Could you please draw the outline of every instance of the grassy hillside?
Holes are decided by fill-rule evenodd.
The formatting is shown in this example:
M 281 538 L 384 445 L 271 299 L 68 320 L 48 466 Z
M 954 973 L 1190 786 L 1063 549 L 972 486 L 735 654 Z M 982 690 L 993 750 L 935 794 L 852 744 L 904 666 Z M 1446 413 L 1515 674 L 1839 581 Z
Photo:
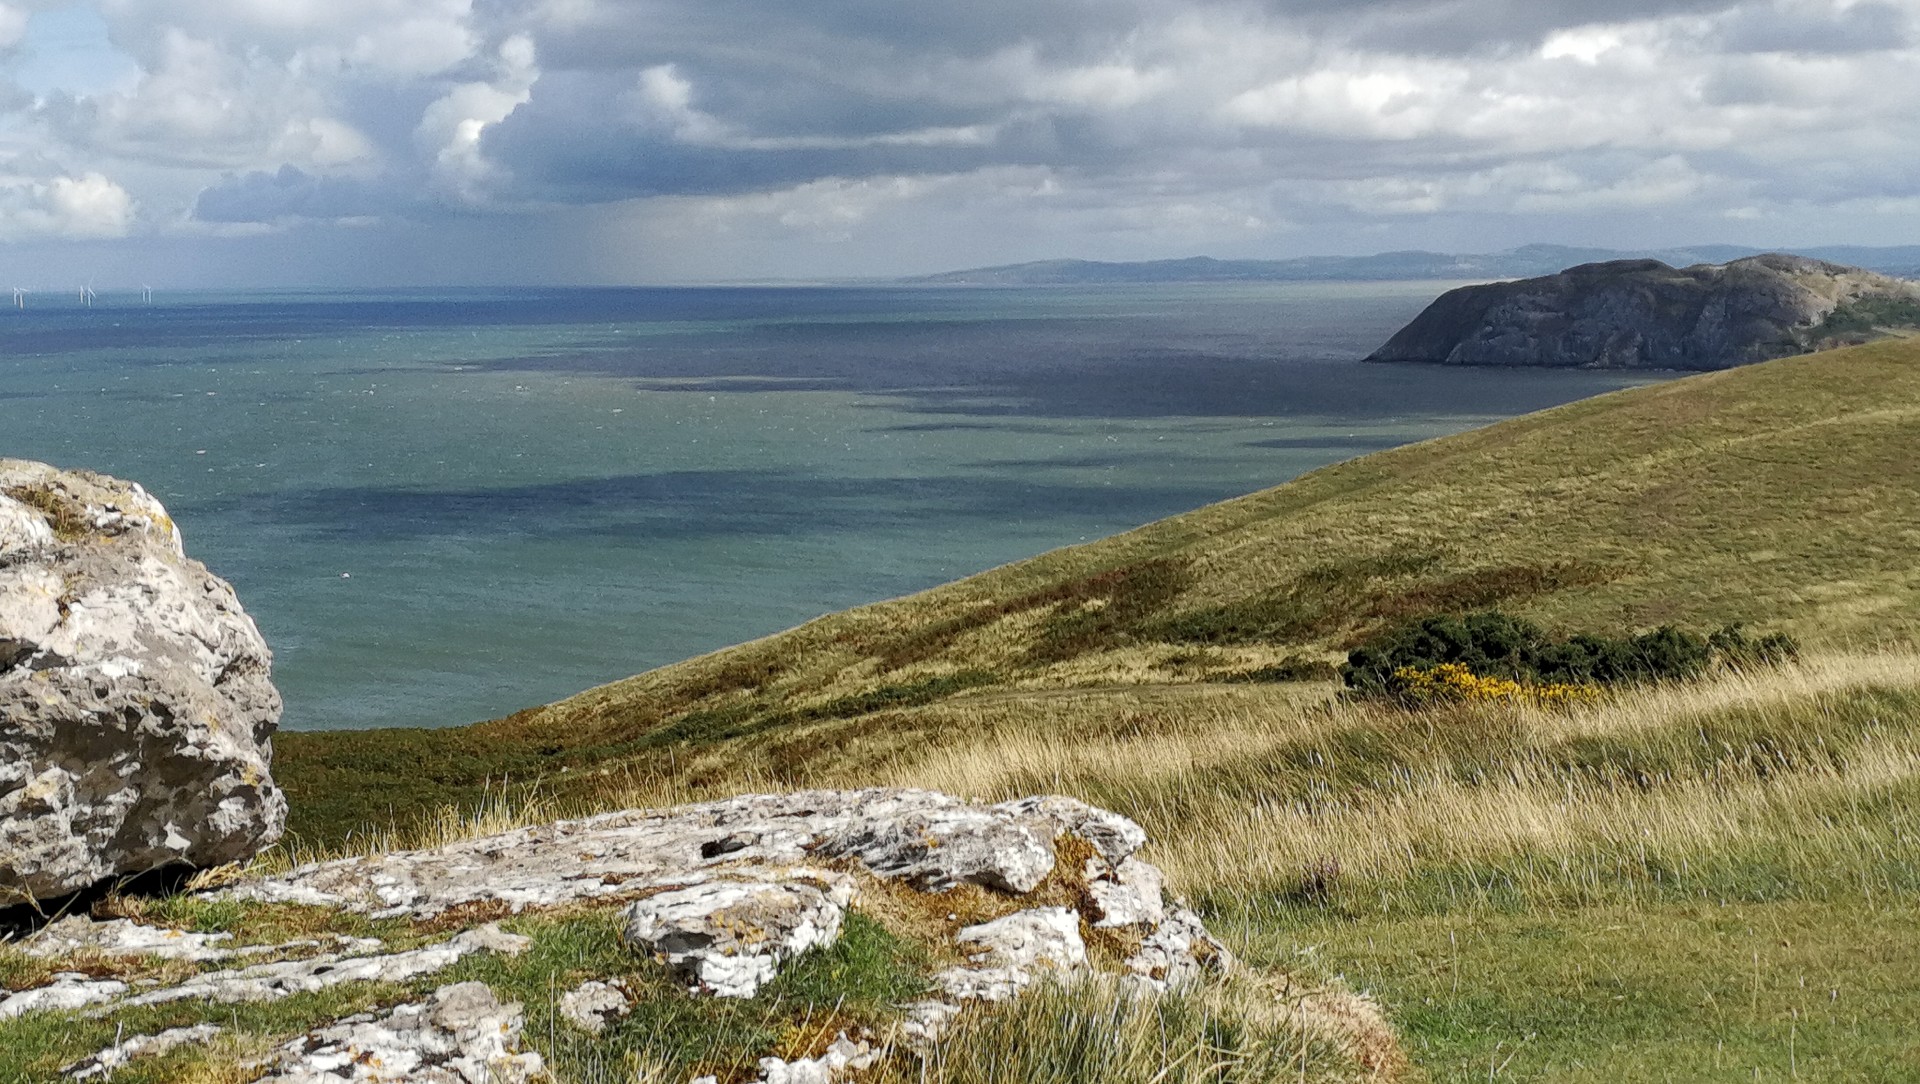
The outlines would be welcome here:
M 474 804 L 505 779 L 585 795 L 615 778 L 669 776 L 694 790 L 751 775 L 792 784 L 934 747 L 960 736 L 911 710 L 926 705 L 1024 705 L 1027 694 L 1122 686 L 1132 695 L 1290 705 L 1301 691 L 1262 685 L 1222 688 L 1290 659 L 1334 660 L 1361 635 L 1413 615 L 1497 605 L 1566 629 L 1744 621 L 1790 631 L 1817 648 L 1909 642 L 1920 618 L 1920 465 L 1912 453 L 1920 412 L 1920 343 L 1901 341 L 1718 373 L 1589 400 L 1462 435 L 1361 458 L 1272 489 L 905 598 L 830 616 L 780 635 L 652 672 L 499 721 L 455 730 L 282 735 L 275 770 L 295 802 L 294 830 L 317 842 L 366 826 L 402 824 L 445 803 Z
M 285 735 L 276 764 L 307 845 L 354 846 L 593 809 L 773 788 L 910 784 L 993 798 L 1053 790 L 1134 815 L 1155 838 L 1149 854 L 1256 966 L 1360 989 L 1380 999 L 1421 1071 L 1436 1080 L 1907 1080 L 1920 1078 L 1912 978 L 1920 959 L 1920 677 L 1920 342 L 1892 342 L 1641 388 L 1330 468 L 1268 491 L 669 667 L 510 718 L 459 730 Z M 1561 709 L 1496 702 L 1411 709 L 1349 700 L 1320 672 L 1360 637 L 1411 616 L 1496 605 L 1565 631 L 1734 623 L 1793 632 L 1806 647 L 1798 663 L 1624 691 Z

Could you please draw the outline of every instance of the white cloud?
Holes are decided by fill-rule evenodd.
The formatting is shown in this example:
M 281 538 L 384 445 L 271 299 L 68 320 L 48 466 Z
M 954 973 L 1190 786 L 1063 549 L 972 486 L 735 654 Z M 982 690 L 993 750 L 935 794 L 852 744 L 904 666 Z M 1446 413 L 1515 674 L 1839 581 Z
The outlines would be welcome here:
M 20 45 L 26 35 L 32 13 L 21 5 L 0 2 L 0 50 L 10 50 Z
M 426 108 L 413 134 L 416 145 L 432 156 L 430 170 L 443 191 L 462 203 L 475 204 L 486 202 L 486 185 L 498 168 L 484 156 L 480 143 L 487 127 L 508 117 L 517 107 L 526 102 L 540 75 L 533 39 L 517 34 L 501 44 L 494 55 L 494 71 L 490 79 L 458 84 Z
M 41 237 L 80 239 L 119 238 L 127 235 L 134 221 L 135 205 L 127 190 L 101 174 L 41 176 L 0 171 L 0 240 L 13 241 Z

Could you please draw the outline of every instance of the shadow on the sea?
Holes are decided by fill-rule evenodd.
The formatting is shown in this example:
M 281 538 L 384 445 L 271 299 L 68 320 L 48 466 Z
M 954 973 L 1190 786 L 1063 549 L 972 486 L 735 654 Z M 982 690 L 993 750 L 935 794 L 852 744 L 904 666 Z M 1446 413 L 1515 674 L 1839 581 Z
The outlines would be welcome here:
M 809 289 L 740 287 L 575 288 L 552 289 L 397 291 L 324 292 L 289 299 L 260 294 L 245 299 L 175 300 L 152 306 L 109 305 L 93 310 L 66 307 L 32 308 L 0 324 L 0 353 L 36 354 L 75 350 L 134 350 L 133 362 L 164 358 L 166 350 L 284 342 L 323 337 L 347 338 L 368 333 L 514 327 L 599 327 L 642 323 L 658 325 L 651 335 L 682 336 L 747 324 L 820 321 L 882 324 L 897 317 L 904 304 L 936 324 L 944 318 L 962 323 L 978 311 L 978 291 L 904 290 L 886 287 Z M 195 359 L 204 364 L 258 363 L 258 355 L 225 355 Z M 578 340 L 590 349 L 621 340 L 609 334 Z
M 1145 522 L 1233 495 L 1214 487 L 1033 483 L 995 477 L 837 478 L 781 470 L 665 472 L 488 489 L 430 490 L 402 487 L 346 487 L 293 490 L 216 502 L 180 502 L 176 518 L 217 517 L 249 519 L 321 538 L 386 541 L 443 537 L 572 539 L 679 540 L 749 536 L 798 536 L 921 527 L 943 521 L 1004 523 L 1086 516 L 1106 522 Z
M 1383 450 L 1402 446 L 1414 439 L 1389 435 L 1347 436 L 1331 434 L 1318 436 L 1265 439 L 1245 442 L 1243 447 L 1283 450 L 1359 452 Z
M 1000 421 L 940 421 L 869 427 L 864 432 L 893 433 L 985 432 L 1021 433 L 1044 435 L 1077 435 L 1080 431 L 1073 426 L 1026 422 Z
M 1172 465 L 1172 457 L 1145 452 L 1117 451 L 1109 453 L 1103 453 L 1010 459 L 981 459 L 964 464 L 966 469 L 989 471 L 1010 469 L 1027 471 L 1112 469 L 1118 467 L 1147 465 L 1165 467 Z
M 647 392 L 711 395 L 825 390 L 863 396 L 868 409 L 973 419 L 1098 419 L 1233 418 L 1300 419 L 1327 426 L 1503 416 L 1530 412 L 1625 384 L 1627 379 L 1596 374 L 1360 364 L 1351 352 L 1313 353 L 1236 332 L 1214 332 L 1182 322 L 1163 328 L 1117 318 L 1095 334 L 1080 320 L 1022 320 L 1017 328 L 971 323 L 906 336 L 897 325 L 835 325 L 762 328 L 749 344 L 719 341 L 699 349 L 643 342 L 618 350 L 567 351 L 470 363 L 467 368 L 506 372 L 573 372 L 628 379 Z

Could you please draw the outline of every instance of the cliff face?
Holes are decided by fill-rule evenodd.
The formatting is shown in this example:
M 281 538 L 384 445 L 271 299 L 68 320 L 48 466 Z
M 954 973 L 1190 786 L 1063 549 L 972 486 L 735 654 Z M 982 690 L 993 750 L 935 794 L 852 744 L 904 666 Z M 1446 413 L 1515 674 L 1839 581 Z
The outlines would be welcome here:
M 1920 326 L 1920 284 L 1803 257 L 1766 255 L 1678 270 L 1655 260 L 1630 260 L 1584 265 L 1547 277 L 1461 288 L 1445 294 L 1367 360 L 1506 366 L 1712 370 L 1774 359 L 1842 343 L 1861 342 L 1892 330 Z

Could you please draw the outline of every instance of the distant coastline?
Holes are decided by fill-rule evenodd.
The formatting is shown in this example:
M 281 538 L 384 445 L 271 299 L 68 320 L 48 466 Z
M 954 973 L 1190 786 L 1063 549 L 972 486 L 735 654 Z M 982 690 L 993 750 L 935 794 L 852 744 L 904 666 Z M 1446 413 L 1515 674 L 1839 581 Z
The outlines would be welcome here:
M 1619 250 L 1535 244 L 1493 253 L 1455 254 L 1405 250 L 1368 256 L 1316 256 L 1277 260 L 1223 260 L 1206 257 L 1129 262 L 1109 262 L 1063 259 L 960 270 L 896 279 L 901 284 L 945 286 L 1012 286 L 1183 283 L 1351 281 L 1492 280 L 1548 275 L 1574 265 L 1625 259 L 1657 259 L 1676 267 L 1722 263 L 1771 251 L 1786 252 L 1901 277 L 1920 277 L 1920 245 L 1891 247 L 1835 246 L 1763 249 L 1729 245 L 1706 245 L 1684 248 Z

